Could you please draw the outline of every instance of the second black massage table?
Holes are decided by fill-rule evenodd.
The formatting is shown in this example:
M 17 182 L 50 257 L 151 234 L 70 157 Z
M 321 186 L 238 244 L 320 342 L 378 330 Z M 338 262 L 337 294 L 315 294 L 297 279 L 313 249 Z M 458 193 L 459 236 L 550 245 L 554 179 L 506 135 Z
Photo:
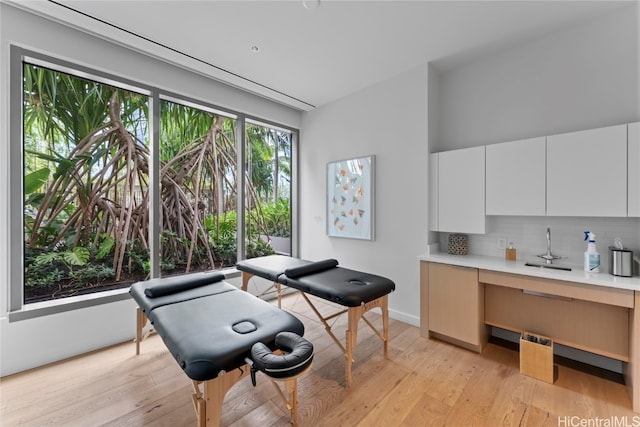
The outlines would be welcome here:
M 296 317 L 224 281 L 222 273 L 194 273 L 150 280 L 134 283 L 129 292 L 137 304 L 136 351 L 138 355 L 145 325 L 148 319 L 177 362 L 194 385 L 193 403 L 197 413 L 199 426 L 219 426 L 224 396 L 230 388 L 247 375 L 251 375 L 255 386 L 255 371 L 260 370 L 274 380 L 284 381 L 288 398 L 274 382 L 276 389 L 290 411 L 293 424 L 297 424 L 297 377 L 309 369 L 313 356 L 313 346 L 303 338 L 304 326 Z
M 395 290 L 394 282 L 384 277 L 340 267 L 336 260 L 331 259 L 314 262 L 281 255 L 271 255 L 239 261 L 235 267 L 243 273 L 242 288 L 246 292 L 250 278 L 254 275 L 268 280 L 277 284 L 278 303 L 280 306 L 280 284 L 299 290 L 306 301 L 324 326 L 326 331 L 345 355 L 345 379 L 347 387 L 351 387 L 352 379 L 353 352 L 357 342 L 357 334 L 359 319 L 363 320 L 383 342 L 384 356 L 387 357 L 389 320 L 388 313 L 388 294 Z M 336 336 L 327 321 L 348 312 L 348 323 L 345 346 Z M 309 298 L 307 293 L 347 308 L 324 317 Z M 382 315 L 382 333 L 363 315 L 373 308 L 380 308 Z

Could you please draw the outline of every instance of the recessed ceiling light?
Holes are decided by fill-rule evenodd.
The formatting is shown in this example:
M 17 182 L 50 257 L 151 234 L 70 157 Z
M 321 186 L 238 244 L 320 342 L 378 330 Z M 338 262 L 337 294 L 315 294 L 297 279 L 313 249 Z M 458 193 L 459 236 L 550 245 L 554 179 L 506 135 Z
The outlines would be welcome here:
M 260 49 L 259 46 L 255 45 L 253 45 L 250 47 L 250 51 L 253 52 L 259 52 Z
M 303 6 L 307 9 L 314 9 L 319 7 L 321 3 L 321 0 L 303 0 Z

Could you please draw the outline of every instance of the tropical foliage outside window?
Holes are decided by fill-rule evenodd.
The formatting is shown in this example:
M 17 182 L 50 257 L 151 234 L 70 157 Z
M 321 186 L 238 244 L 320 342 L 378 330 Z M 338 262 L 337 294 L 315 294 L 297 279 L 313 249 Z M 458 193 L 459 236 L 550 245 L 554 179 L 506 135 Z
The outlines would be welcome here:
M 151 271 L 150 238 L 150 195 L 155 185 L 159 188 L 158 214 L 160 251 L 159 261 L 161 276 L 230 267 L 237 262 L 237 186 L 239 170 L 236 137 L 237 120 L 228 115 L 164 100 L 160 101 L 159 183 L 151 182 L 149 172 L 152 159 L 149 125 L 151 97 L 24 62 L 23 66 L 24 250 L 24 303 L 124 287 L 149 276 Z M 247 178 L 245 184 L 247 221 L 244 257 L 274 253 L 270 235 L 290 237 L 290 169 L 291 133 L 250 124 L 246 126 Z
M 245 208 L 247 231 L 246 258 L 262 255 L 260 248 L 254 246 L 263 242 L 269 242 L 271 247 L 278 253 L 290 255 L 291 251 L 291 152 L 292 136 L 290 132 L 249 122 L 246 127 L 247 177 L 249 182 L 247 194 L 248 198 Z

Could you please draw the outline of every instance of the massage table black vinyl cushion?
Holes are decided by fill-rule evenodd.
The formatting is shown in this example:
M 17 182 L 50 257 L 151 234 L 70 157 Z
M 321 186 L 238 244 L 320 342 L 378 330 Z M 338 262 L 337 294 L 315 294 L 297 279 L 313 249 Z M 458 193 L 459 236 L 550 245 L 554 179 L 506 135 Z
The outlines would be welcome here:
M 384 277 L 340 267 L 332 266 L 331 260 L 318 261 L 320 271 L 313 272 L 299 277 L 290 277 L 285 274 L 279 276 L 278 281 L 282 284 L 338 304 L 349 307 L 355 307 L 384 296 L 395 290 L 395 283 Z M 304 266 L 304 270 L 311 271 L 310 266 Z
M 176 276 L 153 279 L 136 283 L 132 285 L 129 292 L 147 317 L 152 320 L 152 313 L 154 309 L 165 305 L 198 298 L 205 296 L 236 290 L 235 286 L 223 281 L 224 275 L 217 273 L 204 273 L 200 272 Z M 165 291 L 161 296 L 155 297 L 149 297 L 149 289 L 155 289 L 160 288 Z M 178 284 L 174 289 L 174 293 L 166 292 L 167 284 L 171 285 Z
M 311 261 L 280 255 L 270 255 L 256 258 L 252 258 L 238 262 L 237 266 L 239 270 L 267 279 L 274 282 L 278 282 L 278 277 L 287 269 L 304 266 L 312 263 Z
M 301 336 L 304 332 L 304 326 L 296 317 L 238 289 L 231 291 L 195 299 L 185 304 L 171 304 L 156 308 L 153 312 L 154 326 L 176 360 L 190 378 L 194 380 L 203 381 L 217 377 L 222 371 L 231 371 L 245 364 L 253 344 L 260 341 L 273 349 L 276 335 L 283 331 L 293 332 Z
M 224 276 L 217 273 L 194 273 L 181 276 L 149 280 L 133 284 L 129 292 L 163 340 L 168 349 L 190 379 L 198 381 L 206 381 L 216 377 L 223 371 L 231 371 L 246 364 L 246 358 L 250 356 L 252 345 L 260 341 L 270 348 L 275 348 L 275 336 L 282 331 L 291 332 L 303 336 L 305 327 L 296 317 L 221 280 Z

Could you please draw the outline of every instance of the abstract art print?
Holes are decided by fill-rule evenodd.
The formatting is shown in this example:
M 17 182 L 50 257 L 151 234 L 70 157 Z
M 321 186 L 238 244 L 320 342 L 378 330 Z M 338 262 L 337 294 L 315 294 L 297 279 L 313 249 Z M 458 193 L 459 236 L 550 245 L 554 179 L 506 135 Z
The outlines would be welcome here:
M 330 162 L 327 166 L 327 235 L 333 237 L 341 237 L 368 240 L 374 240 L 374 183 L 375 155 Z

